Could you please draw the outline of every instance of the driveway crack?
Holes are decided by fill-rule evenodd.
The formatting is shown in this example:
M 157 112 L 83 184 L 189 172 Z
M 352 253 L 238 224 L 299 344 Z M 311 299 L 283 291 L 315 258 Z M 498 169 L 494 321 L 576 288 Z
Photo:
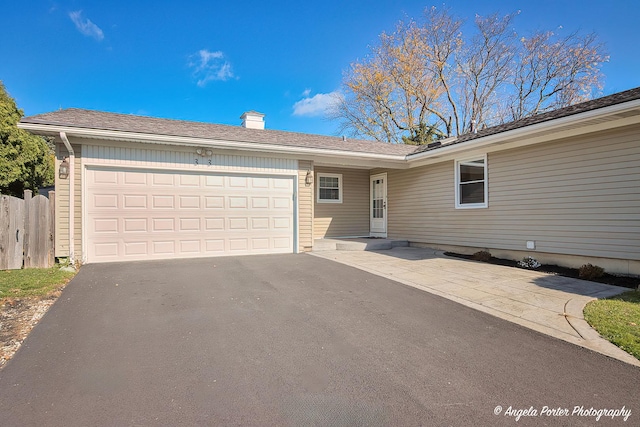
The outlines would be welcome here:
M 574 326 L 569 319 L 569 317 L 574 317 L 567 313 L 567 307 L 568 303 L 572 300 L 567 300 L 564 305 L 564 307 L 562 315 L 574 331 L 584 340 L 586 340 L 586 339 Z

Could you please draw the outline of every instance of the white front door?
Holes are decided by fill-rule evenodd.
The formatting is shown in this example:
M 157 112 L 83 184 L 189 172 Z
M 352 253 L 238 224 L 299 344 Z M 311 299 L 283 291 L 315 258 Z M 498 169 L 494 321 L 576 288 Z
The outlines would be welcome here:
M 374 237 L 387 237 L 387 173 L 381 174 L 370 176 L 370 194 L 371 198 L 370 209 L 370 235 Z

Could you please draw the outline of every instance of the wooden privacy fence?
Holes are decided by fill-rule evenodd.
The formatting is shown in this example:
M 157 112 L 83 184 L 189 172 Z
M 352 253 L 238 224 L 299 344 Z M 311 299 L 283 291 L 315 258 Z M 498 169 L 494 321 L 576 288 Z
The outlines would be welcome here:
M 0 270 L 38 267 L 36 268 L 44 268 L 53 266 L 55 261 L 54 251 L 55 233 L 54 215 L 55 209 L 55 191 L 49 191 L 49 198 L 38 194 L 33 198 L 31 190 L 25 190 L 23 199 L 5 195 L 1 195 L 0 204 Z

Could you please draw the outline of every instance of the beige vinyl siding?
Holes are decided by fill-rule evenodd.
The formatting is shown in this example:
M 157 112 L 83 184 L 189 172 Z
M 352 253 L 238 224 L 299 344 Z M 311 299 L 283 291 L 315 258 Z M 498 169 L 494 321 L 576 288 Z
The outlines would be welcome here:
M 247 156 L 233 155 L 220 150 L 212 150 L 212 156 L 203 156 L 197 155 L 194 147 L 152 146 L 146 144 L 124 143 L 101 141 L 104 145 L 97 145 L 83 144 L 83 152 L 84 164 L 95 164 L 119 166 L 146 167 L 177 170 L 199 170 L 205 172 L 229 172 L 296 175 L 298 168 L 298 160 L 261 156 Z
M 313 229 L 315 238 L 357 236 L 369 236 L 369 179 L 370 175 L 368 170 L 350 169 L 321 167 L 315 166 L 314 190 L 313 199 L 315 204 Z M 343 187 L 342 194 L 342 203 L 317 203 L 317 197 L 318 175 L 321 173 L 341 174 Z
M 313 177 L 313 162 L 309 161 L 299 161 L 298 182 L 298 212 L 299 252 L 311 251 L 313 244 L 313 217 L 314 205 L 313 201 L 314 193 L 314 189 L 313 185 L 306 185 L 306 179 L 307 171 L 310 171 Z
M 454 160 L 404 171 L 389 171 L 388 224 L 390 237 L 408 239 L 415 242 L 513 250 L 526 250 L 526 241 L 534 240 L 538 252 L 635 260 L 640 259 L 640 146 L 639 128 L 635 127 L 613 132 L 595 134 L 516 149 L 488 153 L 489 207 L 476 209 L 454 209 Z
M 60 179 L 58 175 L 58 169 L 60 164 L 64 158 L 69 156 L 67 149 L 63 144 L 56 144 L 56 169 L 55 178 L 56 204 L 55 254 L 56 257 L 69 257 L 69 179 Z M 74 247 L 76 259 L 81 259 L 82 251 L 82 192 L 82 167 L 81 163 L 82 155 L 82 150 L 80 145 L 72 145 L 75 153 L 74 176 L 74 186 L 75 222 Z

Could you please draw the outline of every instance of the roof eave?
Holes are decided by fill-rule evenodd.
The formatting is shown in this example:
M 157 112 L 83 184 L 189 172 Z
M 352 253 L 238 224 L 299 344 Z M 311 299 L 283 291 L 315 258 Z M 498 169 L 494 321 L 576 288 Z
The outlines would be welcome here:
M 518 139 L 518 143 L 513 144 L 509 148 L 528 145 L 533 143 L 542 142 L 563 137 L 573 136 L 568 132 L 564 135 L 557 134 L 552 137 L 533 139 L 536 135 L 543 131 L 547 132 L 555 130 L 560 131 L 564 128 L 597 118 L 615 114 L 619 114 L 628 111 L 640 109 L 640 99 L 630 101 L 551 120 L 499 133 L 477 138 L 462 142 L 442 146 L 436 149 L 414 154 L 408 154 L 407 160 L 411 167 L 419 166 L 436 159 L 440 160 L 444 157 L 454 154 L 480 149 L 503 144 L 507 141 Z M 613 120 L 609 123 L 616 123 L 616 126 L 626 124 L 633 124 L 640 121 L 640 111 L 639 114 L 631 117 L 627 120 L 623 119 Z M 593 131 L 592 127 L 588 127 L 573 129 L 575 135 L 584 134 Z
M 35 133 L 54 136 L 64 132 L 69 136 L 80 138 L 136 142 L 190 147 L 203 146 L 220 149 L 226 149 L 242 151 L 250 151 L 274 154 L 282 154 L 302 156 L 320 156 L 325 159 L 336 158 L 344 159 L 349 158 L 376 162 L 383 161 L 390 165 L 396 164 L 400 168 L 406 161 L 406 155 L 384 154 L 342 150 L 328 149 L 239 141 L 167 135 L 163 135 L 99 129 L 83 128 L 61 125 L 23 122 L 19 122 L 18 127 Z M 371 163 L 373 167 L 377 163 Z
M 63 132 L 70 136 L 91 139 L 100 139 L 181 146 L 209 146 L 213 148 L 298 156 L 311 159 L 317 156 L 326 161 L 349 165 L 349 159 L 357 160 L 360 166 L 400 168 L 414 167 L 441 161 L 460 153 L 477 150 L 494 151 L 498 149 L 514 148 L 566 137 L 574 136 L 618 126 L 640 123 L 640 98 L 526 126 L 458 143 L 454 142 L 435 149 L 415 154 L 385 154 L 366 152 L 318 148 L 205 138 L 154 134 L 89 128 L 55 124 L 22 121 L 18 124 L 20 128 L 45 135 L 58 135 Z M 576 127 L 582 122 L 586 123 L 591 120 L 622 113 L 637 109 L 637 115 L 631 115 L 626 118 L 612 118 L 608 122 Z

